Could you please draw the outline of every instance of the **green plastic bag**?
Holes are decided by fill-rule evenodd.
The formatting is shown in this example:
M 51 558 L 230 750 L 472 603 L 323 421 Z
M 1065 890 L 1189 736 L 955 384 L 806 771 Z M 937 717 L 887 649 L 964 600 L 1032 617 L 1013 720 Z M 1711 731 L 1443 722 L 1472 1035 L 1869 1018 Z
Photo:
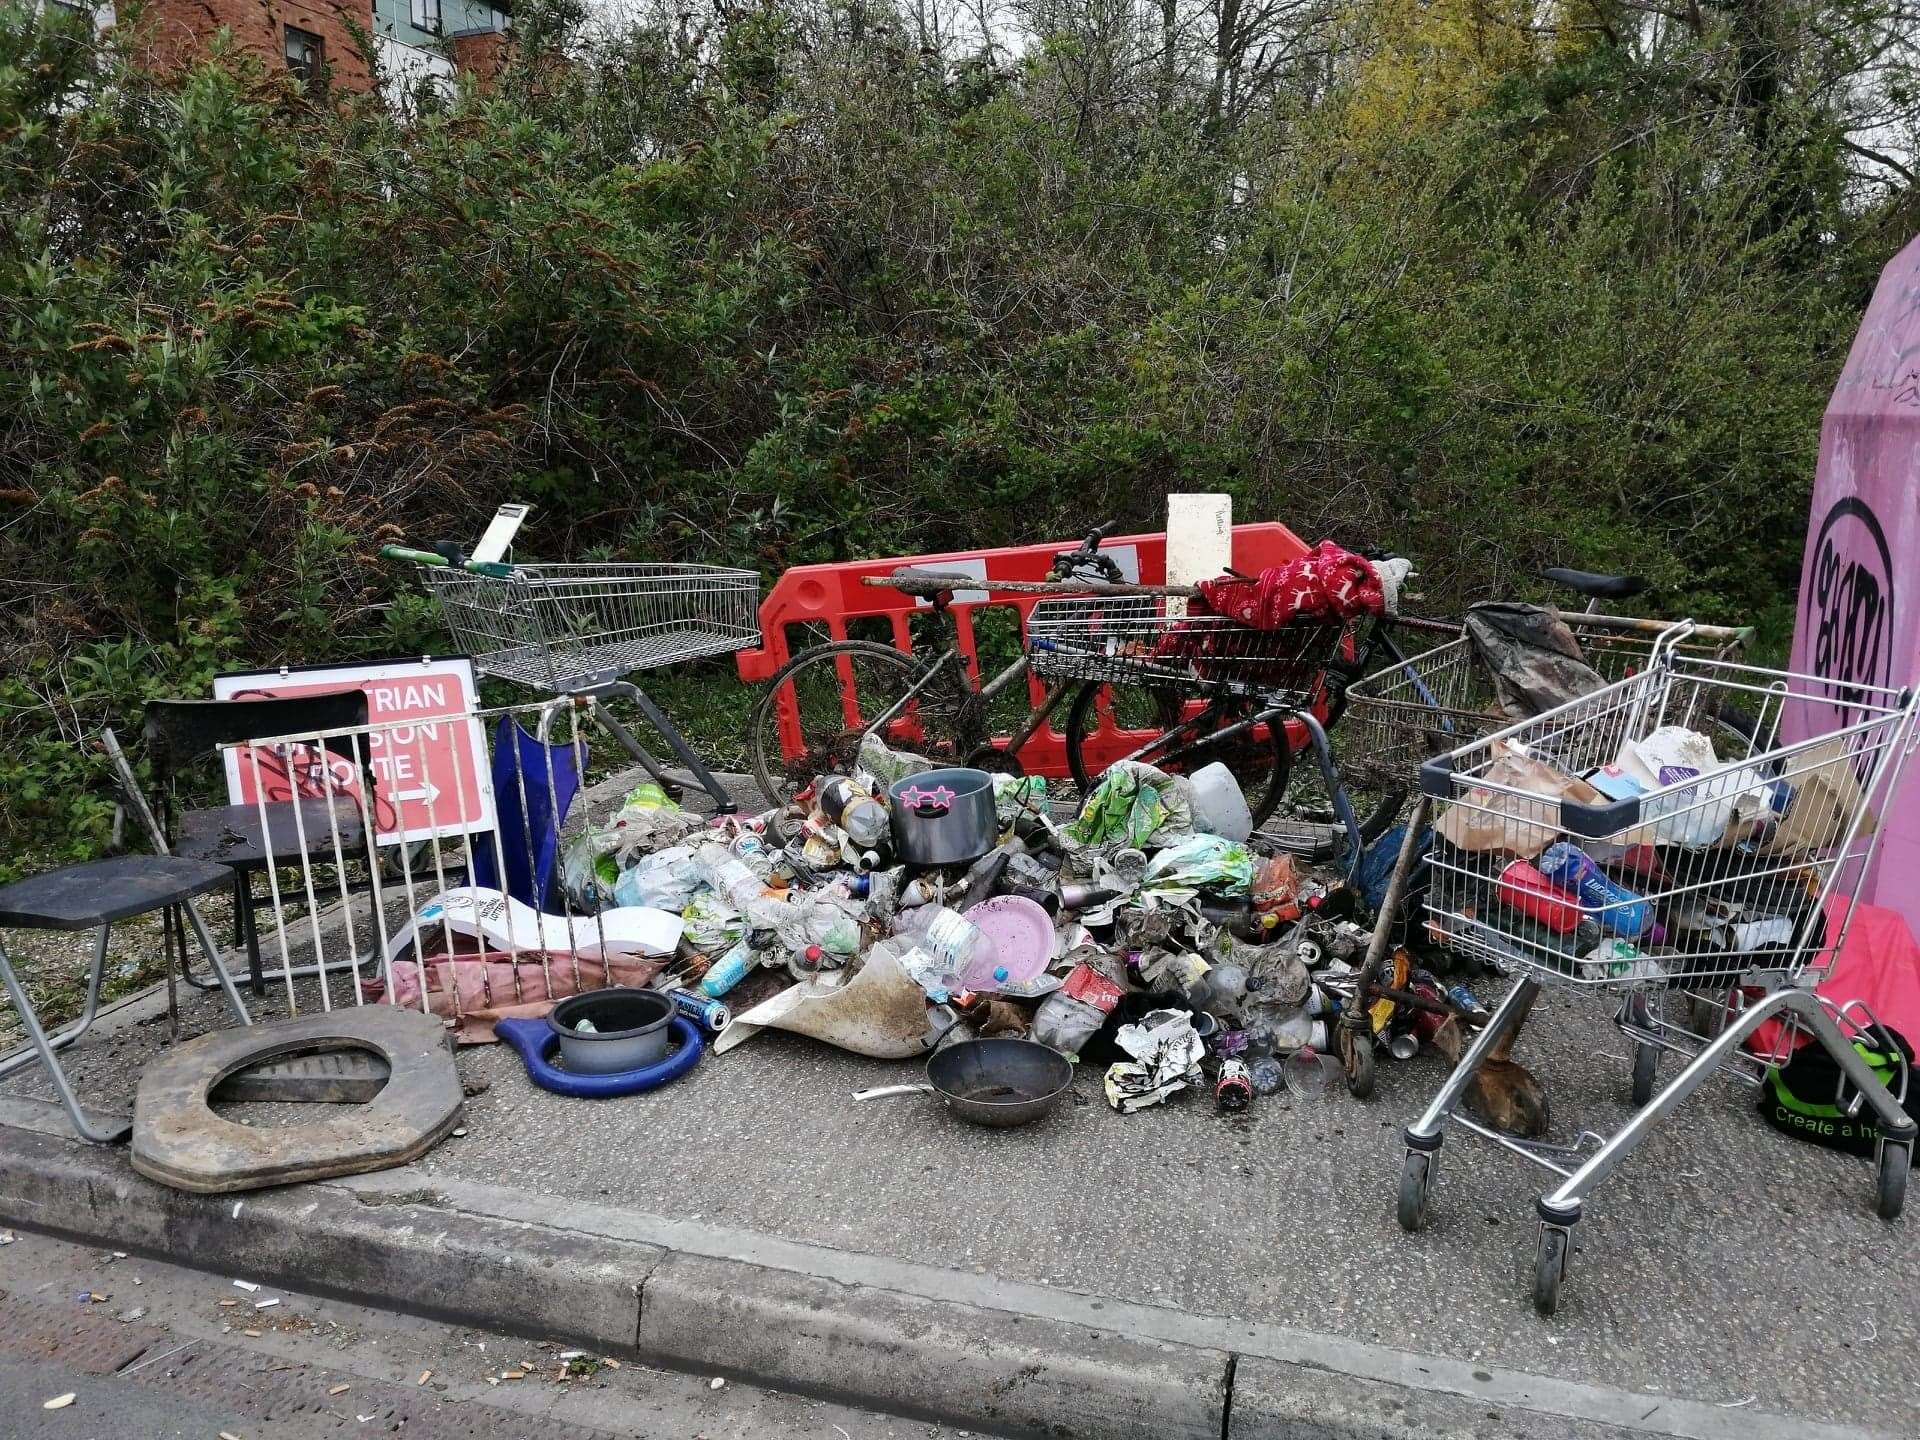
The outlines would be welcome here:
M 1121 761 L 1111 766 L 1082 806 L 1079 816 L 1061 831 L 1069 843 L 1082 847 L 1111 846 L 1135 848 L 1163 845 L 1192 835 L 1190 794 L 1185 781 L 1141 762 Z

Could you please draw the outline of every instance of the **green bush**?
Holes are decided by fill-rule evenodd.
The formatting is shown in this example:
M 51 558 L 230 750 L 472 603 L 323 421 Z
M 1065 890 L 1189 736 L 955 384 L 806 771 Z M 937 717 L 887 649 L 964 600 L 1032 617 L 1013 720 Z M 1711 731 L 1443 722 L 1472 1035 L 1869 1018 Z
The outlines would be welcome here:
M 1693 71 L 1592 52 L 1526 67 L 1385 150 L 1356 119 L 1363 91 L 1324 85 L 1234 114 L 1172 86 L 1085 87 L 1096 53 L 1079 37 L 952 65 L 921 55 L 886 24 L 850 28 L 768 6 L 701 39 L 662 21 L 580 50 L 561 11 L 520 7 L 521 58 L 498 85 L 403 120 L 370 97 L 316 102 L 285 77 L 226 54 L 171 80 L 142 75 L 112 38 L 13 0 L 0 10 L 0 568 L 10 599 L 0 619 L 0 836 L 10 854 L 81 855 L 102 841 L 108 804 L 78 741 L 155 694 L 200 693 L 219 668 L 416 652 L 443 642 L 409 577 L 375 558 L 383 540 L 472 537 L 503 499 L 535 502 L 525 554 L 709 560 L 759 566 L 1072 536 L 1096 518 L 1156 527 L 1169 490 L 1222 488 L 1246 518 L 1417 555 L 1431 606 L 1528 589 L 1542 562 L 1628 567 L 1659 583 L 1664 607 L 1719 618 L 1777 615 L 1794 580 L 1822 404 L 1876 269 L 1898 243 L 1911 202 L 1844 194 L 1831 115 L 1782 103 L 1762 128 L 1700 103 Z

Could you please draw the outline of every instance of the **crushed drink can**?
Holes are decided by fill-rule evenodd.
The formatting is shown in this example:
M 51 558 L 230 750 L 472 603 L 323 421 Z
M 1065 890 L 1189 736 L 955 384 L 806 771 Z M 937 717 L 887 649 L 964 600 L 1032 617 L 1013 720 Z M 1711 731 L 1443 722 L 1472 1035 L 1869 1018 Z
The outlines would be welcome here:
M 1248 1067 L 1238 1059 L 1227 1059 L 1222 1062 L 1215 1088 L 1216 1109 L 1224 1113 L 1236 1113 L 1244 1111 L 1250 1107 L 1254 1091 Z

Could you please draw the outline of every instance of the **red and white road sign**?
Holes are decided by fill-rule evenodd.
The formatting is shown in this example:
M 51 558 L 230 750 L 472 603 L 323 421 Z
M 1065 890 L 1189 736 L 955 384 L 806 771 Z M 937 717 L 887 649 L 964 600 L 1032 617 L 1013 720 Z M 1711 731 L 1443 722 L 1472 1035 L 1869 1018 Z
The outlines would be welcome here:
M 374 782 L 373 810 L 380 844 L 492 829 L 495 815 L 487 746 L 475 709 L 475 681 L 470 660 L 457 657 L 230 674 L 214 678 L 215 699 L 287 698 L 352 689 L 364 690 L 369 702 L 368 756 Z M 333 794 L 358 800 L 359 773 L 349 757 L 310 745 L 236 747 L 225 754 L 229 803 L 253 805 L 262 794 L 268 803 Z

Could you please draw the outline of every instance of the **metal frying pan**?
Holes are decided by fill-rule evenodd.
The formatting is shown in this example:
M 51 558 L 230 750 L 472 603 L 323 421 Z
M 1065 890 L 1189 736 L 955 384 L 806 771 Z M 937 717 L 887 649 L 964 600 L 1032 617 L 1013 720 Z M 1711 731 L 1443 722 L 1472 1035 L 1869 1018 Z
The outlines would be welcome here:
M 1011 1036 L 959 1041 L 935 1052 L 928 1060 L 926 1083 L 880 1087 L 855 1092 L 852 1098 L 859 1100 L 925 1093 L 937 1095 L 961 1120 L 997 1129 L 1024 1125 L 1050 1112 L 1071 1086 L 1073 1066 L 1064 1055 L 1038 1042 Z

